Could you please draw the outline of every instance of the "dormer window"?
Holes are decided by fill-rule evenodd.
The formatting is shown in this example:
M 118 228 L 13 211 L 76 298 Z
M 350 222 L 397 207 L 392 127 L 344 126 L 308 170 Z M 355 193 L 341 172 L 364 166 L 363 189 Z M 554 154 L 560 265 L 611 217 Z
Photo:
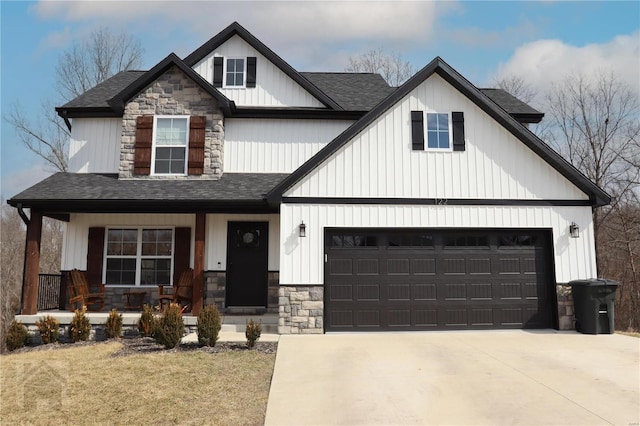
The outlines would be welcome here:
M 243 58 L 240 59 L 236 58 L 230 58 L 226 60 L 225 79 L 225 87 L 244 87 L 245 75 L 245 59 Z
M 187 156 L 189 120 L 189 116 L 156 116 L 155 119 L 153 147 L 153 174 L 158 174 L 185 175 Z
M 217 56 L 213 58 L 213 86 L 217 88 L 256 88 L 256 79 L 257 57 L 238 58 Z

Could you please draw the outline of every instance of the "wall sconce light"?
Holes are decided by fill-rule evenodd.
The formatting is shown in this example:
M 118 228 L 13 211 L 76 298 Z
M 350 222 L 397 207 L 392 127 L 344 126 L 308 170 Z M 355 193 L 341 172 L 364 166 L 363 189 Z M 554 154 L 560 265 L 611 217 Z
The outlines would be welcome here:
M 574 222 L 572 222 L 569 228 L 569 230 L 571 238 L 579 238 L 580 235 L 579 234 L 580 230 L 578 225 Z
M 300 225 L 299 226 L 299 237 L 306 237 L 306 226 L 303 221 L 302 221 Z

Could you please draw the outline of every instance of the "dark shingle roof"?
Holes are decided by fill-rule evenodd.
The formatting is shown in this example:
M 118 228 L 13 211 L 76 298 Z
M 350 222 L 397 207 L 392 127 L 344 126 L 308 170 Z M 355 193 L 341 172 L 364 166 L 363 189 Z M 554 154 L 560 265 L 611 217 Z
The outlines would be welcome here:
M 502 89 L 496 88 L 480 88 L 479 90 L 491 99 L 495 103 L 516 118 L 522 117 L 521 118 L 529 117 L 534 119 L 539 116 L 538 121 L 524 121 L 527 122 L 538 122 L 543 118 L 544 114 Z
M 125 88 L 147 71 L 122 71 L 94 87 L 62 106 L 61 109 L 74 108 L 111 108 L 107 101 L 117 95 Z
M 389 86 L 386 82 L 379 74 L 369 73 L 303 72 L 301 74 L 340 105 L 344 110 L 361 111 L 368 111 L 371 109 L 392 92 L 396 89 Z
M 89 211 L 93 208 L 97 208 L 101 211 L 163 211 L 193 211 L 200 207 L 209 209 L 246 204 L 258 205 L 265 204 L 264 195 L 285 178 L 288 174 L 248 173 L 226 173 L 218 180 L 202 180 L 190 179 L 178 180 L 156 179 L 118 179 L 116 174 L 56 173 L 13 197 L 7 202 L 15 207 L 19 202 L 25 207 L 36 207 L 51 212 Z

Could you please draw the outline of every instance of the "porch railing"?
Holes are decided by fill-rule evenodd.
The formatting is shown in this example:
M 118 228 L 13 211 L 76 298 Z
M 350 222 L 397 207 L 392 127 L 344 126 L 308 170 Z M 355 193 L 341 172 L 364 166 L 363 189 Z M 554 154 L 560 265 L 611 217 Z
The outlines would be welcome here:
M 59 309 L 61 289 L 62 275 L 60 274 L 39 274 L 37 309 L 38 311 L 45 310 Z

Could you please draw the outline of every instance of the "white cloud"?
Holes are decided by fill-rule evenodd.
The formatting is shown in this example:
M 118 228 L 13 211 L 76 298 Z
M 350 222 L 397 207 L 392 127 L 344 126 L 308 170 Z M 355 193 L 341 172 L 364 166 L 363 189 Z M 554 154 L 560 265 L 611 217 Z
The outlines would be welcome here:
M 607 42 L 599 44 L 590 44 L 583 46 L 573 46 L 558 40 L 541 40 L 525 44 L 518 48 L 508 61 L 499 65 L 495 74 L 496 78 L 513 75 L 520 76 L 540 93 L 544 93 L 550 86 L 552 82 L 556 82 L 571 74 L 581 73 L 587 76 L 599 72 L 613 71 L 618 78 L 629 85 L 640 95 L 640 30 L 628 35 L 620 35 Z
M 9 199 L 26 189 L 37 183 L 52 174 L 52 172 L 48 170 L 41 164 L 37 164 L 27 169 L 20 170 L 2 177 L 1 190 L 3 200 L 4 199 Z
M 327 43 L 346 41 L 380 39 L 407 42 L 429 36 L 437 17 L 437 10 L 451 9 L 453 5 L 433 2 L 385 1 L 370 2 L 352 1 L 215 2 L 196 1 L 184 2 L 169 1 L 165 2 L 134 1 L 130 2 L 86 1 L 40 1 L 31 8 L 40 19 L 60 19 L 71 22 L 96 21 L 112 25 L 125 22 L 145 21 L 151 17 L 161 18 L 166 26 L 187 25 L 189 29 L 207 36 L 212 36 L 212 29 L 218 29 L 235 20 L 259 36 L 267 33 L 273 42 L 302 43 L 312 41 Z

